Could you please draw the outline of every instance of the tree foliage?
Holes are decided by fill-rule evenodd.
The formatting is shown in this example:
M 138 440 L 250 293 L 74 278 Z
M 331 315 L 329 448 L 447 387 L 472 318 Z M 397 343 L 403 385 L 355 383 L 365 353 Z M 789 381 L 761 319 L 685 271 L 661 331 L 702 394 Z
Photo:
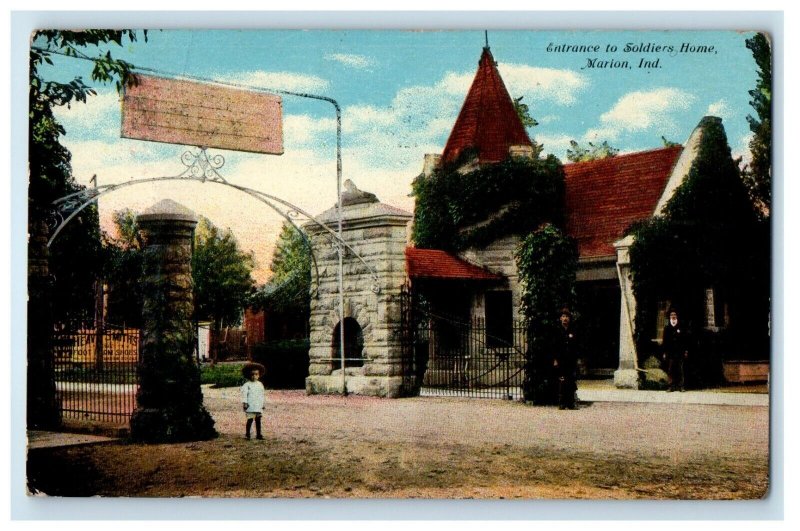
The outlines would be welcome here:
M 457 251 L 473 246 L 482 247 L 499 238 L 513 234 L 525 235 L 546 221 L 561 225 L 563 221 L 564 187 L 563 167 L 557 158 L 551 155 L 544 159 L 510 158 L 501 163 L 485 165 L 467 173 L 460 172 L 458 163 L 437 169 L 430 177 L 419 176 L 413 183 L 413 192 L 416 199 L 413 238 L 418 247 Z
M 565 306 L 572 307 L 576 298 L 575 285 L 578 260 L 578 251 L 576 241 L 551 224 L 547 224 L 525 237 L 515 255 L 522 291 L 521 306 L 528 330 L 528 345 L 526 373 L 523 389 L 525 399 L 540 404 L 553 402 L 550 383 L 551 367 L 547 362 L 551 355 L 553 331 L 559 326 L 560 309 Z
M 289 223 L 284 224 L 274 251 L 270 268 L 273 274 L 269 283 L 253 297 L 253 306 L 260 308 L 268 307 L 273 310 L 285 313 L 308 315 L 310 304 L 310 291 L 312 262 L 310 249 L 304 237 L 293 227 Z
M 53 108 L 84 101 L 96 92 L 78 76 L 66 82 L 49 79 L 41 73 L 44 65 L 52 65 L 52 53 L 41 48 L 76 57 L 84 55 L 83 50 L 110 44 L 122 45 L 125 40 L 135 41 L 138 35 L 132 30 L 110 31 L 105 30 L 71 31 L 49 30 L 35 32 L 29 58 L 29 222 L 34 224 L 49 217 L 52 211 L 51 202 L 58 198 L 83 189 L 73 178 L 71 163 L 71 153 L 60 143 L 65 131 L 53 114 Z M 93 204 L 76 217 L 57 238 L 50 249 L 50 270 L 54 278 L 51 296 L 55 319 L 60 320 L 91 315 L 94 304 L 94 285 L 100 275 L 103 265 L 101 238 L 97 208 Z M 118 89 L 135 81 L 131 64 L 114 59 L 108 51 L 93 58 L 92 80 L 101 83 L 115 82 Z
M 142 281 L 143 261 L 142 250 L 143 244 L 136 219 L 136 213 L 129 209 L 113 212 L 112 217 L 116 231 L 115 237 L 104 233 L 103 242 L 105 266 L 103 276 L 108 287 L 108 323 L 136 327 L 142 326 L 142 306 L 143 302 Z
M 195 232 L 195 245 L 192 261 L 192 274 L 194 286 L 195 314 L 198 319 L 207 319 L 213 322 L 216 329 L 220 329 L 225 325 L 234 325 L 240 322 L 242 313 L 250 298 L 254 284 L 251 274 L 255 263 L 252 254 L 241 250 L 237 241 L 230 230 L 221 230 L 209 220 L 201 216 Z
M 636 331 L 640 355 L 648 351 L 654 333 L 655 313 L 658 301 L 669 301 L 681 309 L 682 317 L 699 330 L 704 325 L 705 309 L 705 290 L 710 288 L 729 305 L 730 331 L 738 335 L 729 344 L 742 357 L 763 355 L 763 343 L 767 330 L 769 302 L 769 261 L 763 259 L 765 247 L 769 247 L 769 235 L 759 222 L 730 151 L 721 121 L 717 118 L 706 118 L 701 124 L 702 136 L 697 156 L 687 177 L 667 204 L 662 215 L 635 225 L 628 230 L 636 238 L 630 250 L 634 292 L 637 302 Z
M 667 148 L 672 147 L 680 146 L 681 145 L 677 142 L 672 141 L 668 139 L 663 135 L 662 134 L 661 139 L 663 146 Z
M 567 159 L 572 162 L 584 162 L 602 159 L 615 156 L 619 153 L 619 149 L 613 147 L 608 144 L 608 141 L 604 141 L 598 145 L 588 141 L 588 147 L 580 146 L 576 140 L 570 140 L 570 147 L 567 151 Z
M 522 124 L 526 129 L 535 127 L 539 125 L 538 121 L 531 115 L 529 106 L 522 102 L 523 96 L 513 99 L 513 104 L 516 112 Z M 538 159 L 543 149 L 543 145 L 539 144 L 532 138 L 533 156 Z
M 756 117 L 748 115 L 747 119 L 753 136 L 749 144 L 752 160 L 744 172 L 744 178 L 752 199 L 764 212 L 768 213 L 771 206 L 771 162 L 772 136 L 771 125 L 772 73 L 771 69 L 772 63 L 771 46 L 765 34 L 759 33 L 746 40 L 746 45 L 751 51 L 756 64 L 758 77 L 756 87 L 748 92 L 751 98 L 750 104 L 756 112 Z

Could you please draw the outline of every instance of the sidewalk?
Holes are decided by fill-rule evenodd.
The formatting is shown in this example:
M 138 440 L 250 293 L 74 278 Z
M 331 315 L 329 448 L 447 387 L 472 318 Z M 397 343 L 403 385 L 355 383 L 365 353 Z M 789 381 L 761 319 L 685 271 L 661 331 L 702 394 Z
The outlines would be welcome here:
M 623 389 L 615 388 L 612 380 L 580 380 L 578 384 L 578 400 L 586 402 L 615 402 L 648 403 L 690 404 L 713 405 L 753 406 L 769 406 L 770 395 L 766 390 L 766 385 L 742 387 L 743 392 L 735 392 L 735 388 L 729 388 L 706 390 L 689 390 L 685 392 L 675 392 Z
M 74 433 L 41 431 L 31 430 L 27 432 L 28 440 L 28 449 L 31 450 L 46 448 L 73 446 L 102 443 L 106 443 L 118 440 L 117 438 L 103 436 Z

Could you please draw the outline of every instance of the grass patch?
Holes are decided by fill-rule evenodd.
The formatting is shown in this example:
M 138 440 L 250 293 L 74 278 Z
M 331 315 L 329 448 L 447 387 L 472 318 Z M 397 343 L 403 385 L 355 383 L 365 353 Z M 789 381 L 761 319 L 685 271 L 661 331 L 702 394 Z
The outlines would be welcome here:
M 219 363 L 213 366 L 209 364 L 201 366 L 201 384 L 212 384 L 212 388 L 235 387 L 242 386 L 245 381 L 241 373 L 244 363 Z

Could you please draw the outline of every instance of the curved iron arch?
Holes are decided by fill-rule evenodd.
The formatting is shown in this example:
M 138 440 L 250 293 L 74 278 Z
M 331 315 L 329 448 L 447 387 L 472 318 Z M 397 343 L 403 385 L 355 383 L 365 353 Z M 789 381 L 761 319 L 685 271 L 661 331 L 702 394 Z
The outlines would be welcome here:
M 102 196 L 128 186 L 156 182 L 190 180 L 203 183 L 209 182 L 233 188 L 247 194 L 268 206 L 282 217 L 300 234 L 309 250 L 314 265 L 316 286 L 314 296 L 319 292 L 319 271 L 315 253 L 307 234 L 294 221 L 302 216 L 320 227 L 327 233 L 333 244 L 352 253 L 360 262 L 368 268 L 373 279 L 372 292 L 379 293 L 377 270 L 365 261 L 358 252 L 332 229 L 312 215 L 301 208 L 279 197 L 254 189 L 230 183 L 223 178 L 217 171 L 224 163 L 224 157 L 217 155 L 209 158 L 204 147 L 198 153 L 184 152 L 180 160 L 188 168 L 178 175 L 140 179 L 88 188 L 57 199 L 52 204 L 59 219 L 55 219 L 56 223 L 47 245 L 49 247 L 68 223 L 87 207 L 96 202 Z M 278 205 L 282 205 L 288 209 L 284 212 Z

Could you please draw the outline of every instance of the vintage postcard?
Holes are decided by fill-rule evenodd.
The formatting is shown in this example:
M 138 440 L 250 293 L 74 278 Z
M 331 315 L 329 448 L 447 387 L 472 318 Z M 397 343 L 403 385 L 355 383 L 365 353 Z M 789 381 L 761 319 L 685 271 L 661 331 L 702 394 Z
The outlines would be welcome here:
M 743 31 L 343 30 L 39 29 L 31 35 L 29 92 L 27 492 L 31 496 L 321 498 L 754 500 L 770 490 L 772 38 L 758 27 Z

